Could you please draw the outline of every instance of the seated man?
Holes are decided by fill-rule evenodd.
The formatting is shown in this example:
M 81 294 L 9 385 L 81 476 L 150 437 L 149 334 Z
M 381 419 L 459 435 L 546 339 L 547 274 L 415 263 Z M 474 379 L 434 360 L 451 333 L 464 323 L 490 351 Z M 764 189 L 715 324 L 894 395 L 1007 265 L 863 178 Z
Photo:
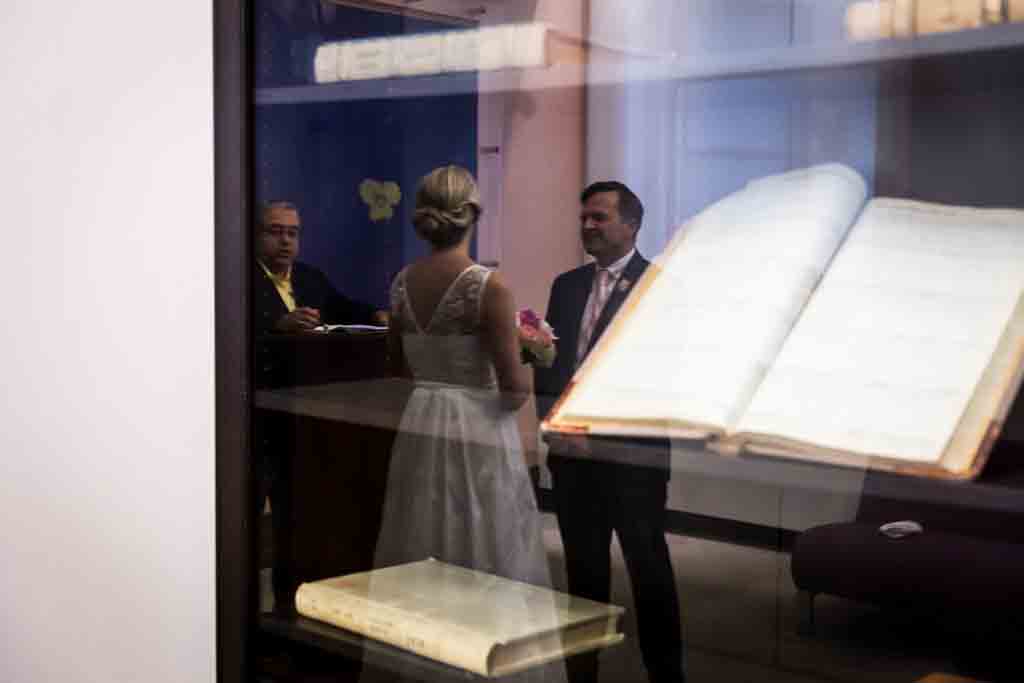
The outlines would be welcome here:
M 254 278 L 255 331 L 257 335 L 272 331 L 283 332 L 307 331 L 325 323 L 387 324 L 387 314 L 363 303 L 351 300 L 340 293 L 319 269 L 296 260 L 299 252 L 301 224 L 298 211 L 294 204 L 284 201 L 272 201 L 264 204 L 257 227 L 255 246 L 257 268 Z
M 306 349 L 277 334 L 309 332 L 321 324 L 348 323 L 387 325 L 387 313 L 343 296 L 319 269 L 298 261 L 301 225 L 298 211 L 294 204 L 284 201 L 272 201 L 264 204 L 255 228 L 255 268 L 253 274 L 254 384 L 257 389 L 292 384 L 295 356 Z M 272 514 L 272 544 L 274 593 L 279 609 L 290 610 L 295 584 L 288 547 L 290 535 L 292 488 L 290 455 L 294 447 L 288 421 L 273 417 L 273 413 L 259 413 L 253 424 L 253 449 L 262 469 L 255 502 L 258 519 L 264 509 L 265 501 L 270 498 Z

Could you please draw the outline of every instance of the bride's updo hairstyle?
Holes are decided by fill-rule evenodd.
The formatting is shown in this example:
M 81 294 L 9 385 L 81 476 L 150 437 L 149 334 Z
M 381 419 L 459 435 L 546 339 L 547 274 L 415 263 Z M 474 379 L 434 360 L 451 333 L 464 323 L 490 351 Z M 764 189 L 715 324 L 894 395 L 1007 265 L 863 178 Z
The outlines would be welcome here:
M 438 250 L 457 245 L 476 223 L 481 213 L 479 190 L 471 173 L 461 166 L 449 165 L 434 169 L 421 179 L 416 196 L 416 207 L 413 217 L 413 224 L 418 234 Z

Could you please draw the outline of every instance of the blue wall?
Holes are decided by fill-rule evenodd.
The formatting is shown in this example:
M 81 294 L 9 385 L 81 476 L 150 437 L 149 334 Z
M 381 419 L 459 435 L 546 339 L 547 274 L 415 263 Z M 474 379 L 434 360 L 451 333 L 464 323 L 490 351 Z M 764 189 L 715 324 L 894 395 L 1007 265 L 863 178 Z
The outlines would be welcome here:
M 350 296 L 379 305 L 386 304 L 390 279 L 405 263 L 426 251 L 412 230 L 410 220 L 417 180 L 434 167 L 455 162 L 476 172 L 477 124 L 477 95 L 460 95 L 259 106 L 254 113 L 254 179 L 256 200 L 287 199 L 298 204 L 304 222 L 300 259 L 324 269 L 338 288 Z M 324 41 L 451 29 L 446 25 L 403 18 L 399 15 L 336 7 L 324 16 L 319 2 L 296 2 L 302 8 L 284 16 L 277 8 L 290 4 L 268 0 L 256 3 L 256 38 L 254 70 L 257 87 L 282 87 L 308 85 L 312 80 L 312 61 L 316 46 Z M 359 185 L 366 178 L 399 183 L 403 195 L 391 220 L 372 223 L 367 206 L 359 196 Z

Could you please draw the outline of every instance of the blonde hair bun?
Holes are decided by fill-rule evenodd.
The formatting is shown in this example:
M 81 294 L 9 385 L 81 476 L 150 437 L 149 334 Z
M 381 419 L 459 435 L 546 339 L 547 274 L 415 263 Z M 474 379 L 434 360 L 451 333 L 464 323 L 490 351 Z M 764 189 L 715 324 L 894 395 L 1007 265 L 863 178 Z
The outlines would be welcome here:
M 416 208 L 413 215 L 413 223 L 419 235 L 437 248 L 452 246 L 460 242 L 468 230 L 476 224 L 481 213 L 479 190 L 471 173 L 462 166 L 450 165 L 434 169 L 421 179 L 416 195 Z

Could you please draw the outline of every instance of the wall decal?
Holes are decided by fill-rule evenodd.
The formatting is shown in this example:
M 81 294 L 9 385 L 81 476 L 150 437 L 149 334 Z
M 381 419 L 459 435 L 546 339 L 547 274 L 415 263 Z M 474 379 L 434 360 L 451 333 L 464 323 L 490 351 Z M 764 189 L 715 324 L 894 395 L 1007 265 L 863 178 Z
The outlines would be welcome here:
M 401 192 L 398 183 L 387 181 L 380 181 L 368 178 L 363 180 L 359 186 L 359 193 L 361 198 L 369 207 L 369 219 L 374 222 L 380 222 L 392 218 L 394 213 L 393 207 L 397 205 L 401 198 Z

